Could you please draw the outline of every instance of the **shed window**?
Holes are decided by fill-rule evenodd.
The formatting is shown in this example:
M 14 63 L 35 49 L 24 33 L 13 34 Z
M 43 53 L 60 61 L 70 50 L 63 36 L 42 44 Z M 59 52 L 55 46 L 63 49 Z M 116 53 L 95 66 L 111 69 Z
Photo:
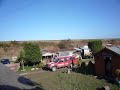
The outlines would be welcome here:
M 112 60 L 111 56 L 104 56 L 104 60 L 107 59 Z

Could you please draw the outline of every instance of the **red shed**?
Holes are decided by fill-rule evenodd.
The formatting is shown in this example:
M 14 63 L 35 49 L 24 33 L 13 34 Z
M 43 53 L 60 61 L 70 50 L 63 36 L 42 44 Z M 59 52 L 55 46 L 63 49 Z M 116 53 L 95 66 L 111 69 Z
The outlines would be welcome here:
M 94 55 L 95 61 L 95 69 L 96 75 L 101 76 L 114 77 L 115 75 L 115 70 L 119 68 L 120 68 L 120 46 L 113 46 L 111 47 L 106 47 L 101 50 L 101 51 Z

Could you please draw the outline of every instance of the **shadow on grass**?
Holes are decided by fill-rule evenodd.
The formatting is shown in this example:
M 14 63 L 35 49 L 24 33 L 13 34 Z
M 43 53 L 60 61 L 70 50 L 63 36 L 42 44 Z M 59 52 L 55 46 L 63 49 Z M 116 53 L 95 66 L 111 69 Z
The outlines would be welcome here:
M 21 77 L 18 78 L 18 81 L 22 84 L 30 86 L 33 86 L 40 85 L 32 81 L 31 80 L 21 76 Z
M 83 62 L 80 64 L 82 65 L 77 68 L 75 68 L 74 67 L 73 72 L 80 73 L 87 75 L 91 75 L 95 76 L 95 67 L 94 62 L 93 64 L 90 60 L 89 62 L 86 66 L 85 62 Z M 97 76 L 97 79 L 102 80 L 102 79 L 106 80 L 107 83 L 111 83 L 114 84 L 116 82 L 111 78 L 101 76 Z
M 33 89 L 22 89 L 14 86 L 4 85 L 0 85 L 0 90 L 43 90 L 45 89 L 41 89 L 40 87 L 37 87 Z
M 96 90 L 105 90 L 103 87 L 101 88 L 96 88 Z
M 0 90 L 44 90 L 42 86 L 42 85 L 36 83 L 32 81 L 31 80 L 21 76 L 19 76 L 17 83 L 16 81 L 16 86 L 13 84 L 15 86 L 7 85 L 0 85 Z M 11 82 L 11 84 L 14 83 L 15 82 Z
M 97 79 L 101 80 L 104 79 L 107 83 L 116 84 L 118 86 L 114 78 L 113 77 L 101 76 L 97 76 Z
M 42 70 L 48 71 L 52 71 L 51 70 L 45 67 L 43 67 Z
M 94 62 L 93 64 L 90 60 L 89 62 L 86 66 L 85 62 L 83 62 L 80 64 L 82 65 L 77 68 L 73 69 L 73 71 L 77 73 L 81 73 L 87 75 L 91 75 L 95 76 L 95 67 Z M 97 79 L 102 80 L 103 79 L 108 83 L 115 84 L 115 80 L 112 78 L 111 78 L 104 76 L 97 76 L 96 80 Z M 98 90 L 99 90 L 99 89 L 98 88 Z M 101 89 L 100 88 L 100 90 L 101 90 Z
M 94 65 L 90 60 L 87 66 L 85 63 L 86 62 L 82 62 L 80 66 L 77 68 L 73 68 L 73 72 L 80 73 L 87 75 L 95 75 L 95 66 Z
M 0 90 L 21 90 L 21 89 L 13 86 L 5 85 L 0 85 Z
M 18 82 L 21 82 L 19 83 L 26 85 L 27 86 L 36 87 L 32 89 L 28 89 L 30 90 L 44 90 L 42 86 L 42 85 L 32 81 L 31 80 L 21 76 L 18 78 Z M 25 89 L 24 88 L 24 90 L 25 90 Z M 27 89 L 26 88 L 26 90 L 27 90 Z

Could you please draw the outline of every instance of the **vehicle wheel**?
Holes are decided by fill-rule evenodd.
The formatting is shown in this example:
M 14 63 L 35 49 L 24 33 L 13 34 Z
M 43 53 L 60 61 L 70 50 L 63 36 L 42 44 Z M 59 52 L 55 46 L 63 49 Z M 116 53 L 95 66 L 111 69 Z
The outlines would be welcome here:
M 52 70 L 53 72 L 56 71 L 57 68 L 56 67 L 52 67 Z

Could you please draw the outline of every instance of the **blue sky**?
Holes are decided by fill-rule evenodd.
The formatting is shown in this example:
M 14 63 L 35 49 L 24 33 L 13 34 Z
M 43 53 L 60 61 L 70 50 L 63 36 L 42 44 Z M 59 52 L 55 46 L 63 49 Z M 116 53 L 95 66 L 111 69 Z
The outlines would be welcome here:
M 52 40 L 69 39 L 67 38 L 74 39 L 84 39 L 111 38 L 120 38 L 120 0 L 0 0 L 0 41 L 19 40 Z

